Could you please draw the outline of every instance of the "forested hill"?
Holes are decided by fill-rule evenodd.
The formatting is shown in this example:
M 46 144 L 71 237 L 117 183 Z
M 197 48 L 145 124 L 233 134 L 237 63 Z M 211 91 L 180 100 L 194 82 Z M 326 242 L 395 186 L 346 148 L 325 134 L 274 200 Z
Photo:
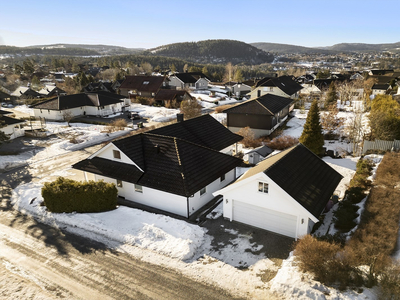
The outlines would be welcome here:
M 75 56 L 88 56 L 111 55 L 131 54 L 135 54 L 140 52 L 145 49 L 134 48 L 132 49 L 118 46 L 100 45 L 71 44 L 53 44 L 51 45 L 40 45 L 24 47 L 6 46 L 0 46 L 0 55 L 22 56 L 41 55 Z
M 327 49 L 310 48 L 308 47 L 299 46 L 287 44 L 271 43 L 263 42 L 259 42 L 257 43 L 251 43 L 251 45 L 256 47 L 262 50 L 269 52 L 281 54 L 291 54 L 295 53 L 300 54 L 309 54 L 313 53 L 320 54 L 327 54 L 334 53 L 334 51 Z
M 274 58 L 273 55 L 243 42 L 232 40 L 206 40 L 204 41 L 194 42 L 176 43 L 162 46 L 145 51 L 149 55 L 164 56 L 178 58 L 197 63 L 225 63 L 230 62 L 234 64 L 244 63 L 245 64 L 259 64 L 272 62 Z

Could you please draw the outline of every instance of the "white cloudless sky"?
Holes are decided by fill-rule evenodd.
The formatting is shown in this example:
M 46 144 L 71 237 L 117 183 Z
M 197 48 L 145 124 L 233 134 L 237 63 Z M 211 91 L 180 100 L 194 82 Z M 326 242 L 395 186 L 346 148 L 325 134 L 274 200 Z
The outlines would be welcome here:
M 400 41 L 400 23 L 397 18 L 399 0 L 304 0 L 300 1 L 288 0 L 249 0 L 245 1 L 209 0 L 196 1 L 188 0 L 130 0 L 87 0 L 49 1 L 16 0 L 0 2 L 0 45 L 20 46 L 43 45 L 59 43 L 96 44 L 114 45 L 132 48 L 151 48 L 171 43 L 217 39 L 233 39 L 248 43 L 263 42 L 290 44 L 310 47 L 327 46 L 339 43 L 392 43 Z

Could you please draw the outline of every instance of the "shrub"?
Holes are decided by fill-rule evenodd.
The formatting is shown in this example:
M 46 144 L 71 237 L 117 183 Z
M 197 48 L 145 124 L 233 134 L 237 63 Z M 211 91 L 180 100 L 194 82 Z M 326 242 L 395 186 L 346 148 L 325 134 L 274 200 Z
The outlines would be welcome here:
M 348 201 L 352 203 L 353 204 L 357 204 L 361 202 L 366 196 L 365 192 L 365 188 L 357 186 L 353 187 L 350 187 L 350 188 L 346 190 L 345 197 L 346 200 L 343 201 Z
M 310 272 L 314 275 L 316 279 L 325 284 L 339 283 L 341 289 L 343 289 L 349 285 L 356 285 L 358 286 L 362 284 L 362 279 L 357 269 L 352 264 L 351 257 L 346 252 L 341 249 L 340 245 L 325 241 L 321 241 L 309 235 L 307 235 L 298 242 L 295 248 L 295 254 L 301 270 Z
M 240 141 L 246 148 L 256 147 L 260 146 L 260 143 L 255 139 L 255 135 L 251 128 L 247 126 L 241 129 L 236 133 L 244 138 Z
M 284 150 L 293 146 L 299 143 L 299 139 L 291 136 L 285 135 L 283 136 L 277 137 L 266 143 L 269 148 L 276 150 Z
M 44 203 L 49 211 L 57 213 L 68 212 L 66 213 L 77 212 L 83 213 L 94 212 L 100 212 L 115 209 L 117 204 L 117 189 L 114 184 L 102 181 L 96 182 L 92 181 L 86 182 L 80 182 L 60 177 L 56 180 L 49 183 L 45 183 L 42 189 L 42 195 L 44 199 Z
M 398 262 L 393 262 L 391 265 L 384 269 L 381 276 L 380 287 L 380 293 L 381 299 L 385 299 L 400 300 L 400 263 Z
M 144 105 L 149 105 L 149 106 L 153 105 L 155 101 L 154 98 L 150 98 L 139 96 L 137 96 L 136 99 L 132 99 L 131 102 L 136 103 L 138 103 Z
M 123 130 L 127 125 L 127 121 L 125 119 L 119 118 L 120 119 L 116 119 L 111 122 L 110 122 L 109 126 L 106 127 L 106 131 L 110 133 L 113 132 L 120 130 Z
M 348 232 L 356 226 L 357 224 L 355 220 L 359 215 L 357 212 L 359 209 L 359 207 L 353 204 L 349 201 L 344 200 L 339 203 L 338 208 L 334 213 L 335 224 L 335 228 L 339 230 L 340 232 L 345 233 L 343 232 Z

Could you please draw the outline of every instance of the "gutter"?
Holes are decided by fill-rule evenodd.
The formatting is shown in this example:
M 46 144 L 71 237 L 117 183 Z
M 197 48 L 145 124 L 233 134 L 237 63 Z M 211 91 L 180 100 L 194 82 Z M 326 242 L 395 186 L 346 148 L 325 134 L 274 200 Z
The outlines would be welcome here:
M 189 197 L 187 197 L 187 216 L 188 220 L 190 215 L 189 214 Z

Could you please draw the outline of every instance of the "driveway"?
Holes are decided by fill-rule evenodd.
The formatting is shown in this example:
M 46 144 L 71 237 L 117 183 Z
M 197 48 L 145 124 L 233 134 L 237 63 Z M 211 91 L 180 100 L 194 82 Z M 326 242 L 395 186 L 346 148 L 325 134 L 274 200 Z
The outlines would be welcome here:
M 236 245 L 238 236 L 246 237 L 251 244 L 257 245 L 258 246 L 249 247 L 244 250 L 245 252 L 249 252 L 255 255 L 259 255 L 263 253 L 268 258 L 274 261 L 279 261 L 288 257 L 290 252 L 293 250 L 294 239 L 258 228 L 236 222 L 231 222 L 228 220 L 224 219 L 222 215 L 218 216 L 220 213 L 212 212 L 207 218 L 207 219 L 201 226 L 206 228 L 208 231 L 208 235 L 212 236 L 213 240 L 211 246 L 213 251 L 221 251 L 228 246 L 237 247 Z M 219 217 L 212 219 L 213 214 Z

